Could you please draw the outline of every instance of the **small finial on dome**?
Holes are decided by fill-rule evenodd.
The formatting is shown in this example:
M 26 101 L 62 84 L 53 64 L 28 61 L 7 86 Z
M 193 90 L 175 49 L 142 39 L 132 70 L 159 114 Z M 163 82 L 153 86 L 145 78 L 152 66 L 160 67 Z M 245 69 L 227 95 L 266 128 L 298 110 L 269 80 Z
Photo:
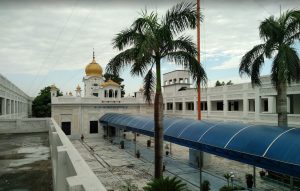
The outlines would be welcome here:
M 95 60 L 94 47 L 93 49 L 93 60 Z

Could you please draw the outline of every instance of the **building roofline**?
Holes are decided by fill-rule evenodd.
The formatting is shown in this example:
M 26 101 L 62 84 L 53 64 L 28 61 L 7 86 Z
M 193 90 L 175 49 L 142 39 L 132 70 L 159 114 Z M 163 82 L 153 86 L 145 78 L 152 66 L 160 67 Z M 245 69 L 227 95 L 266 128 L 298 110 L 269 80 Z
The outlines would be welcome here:
M 162 75 L 164 75 L 178 71 L 183 71 L 190 72 L 187 70 L 172 70 L 174 71 L 167 72 Z

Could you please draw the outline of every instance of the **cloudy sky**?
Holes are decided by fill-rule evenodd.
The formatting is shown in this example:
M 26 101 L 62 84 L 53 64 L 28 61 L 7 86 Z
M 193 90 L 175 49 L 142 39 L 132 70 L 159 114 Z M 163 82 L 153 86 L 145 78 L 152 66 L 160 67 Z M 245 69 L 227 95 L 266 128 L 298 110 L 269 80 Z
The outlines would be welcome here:
M 118 1 L 94 1 L 80 0 L 58 1 L 7 1 L 0 1 L 0 70 L 2 74 L 31 96 L 36 96 L 40 89 L 48 85 L 55 84 L 64 92 L 73 91 L 78 84 L 82 86 L 82 80 L 85 66 L 91 61 L 93 48 L 95 49 L 96 61 L 104 68 L 110 59 L 119 52 L 112 48 L 111 42 L 115 34 L 127 27 L 138 17 L 142 10 L 147 9 L 163 15 L 166 10 L 179 1 L 172 0 Z M 249 79 L 239 77 L 238 68 L 241 57 L 256 44 L 260 43 L 258 28 L 260 22 L 270 15 L 278 15 L 288 9 L 300 9 L 299 0 L 201 0 L 201 9 L 204 16 L 204 21 L 201 25 L 201 61 L 207 71 L 211 86 L 217 80 L 227 81 L 231 80 L 235 83 L 249 81 Z M 121 75 L 124 80 L 126 94 L 134 92 L 142 86 L 142 79 L 130 76 L 127 68 Z M 161 71 L 166 72 L 179 68 L 165 61 Z M 268 74 L 270 70 L 270 61 L 268 61 L 263 69 L 262 75 Z M 196 31 L 187 31 L 186 34 L 196 37 Z M 294 46 L 300 51 L 299 42 Z

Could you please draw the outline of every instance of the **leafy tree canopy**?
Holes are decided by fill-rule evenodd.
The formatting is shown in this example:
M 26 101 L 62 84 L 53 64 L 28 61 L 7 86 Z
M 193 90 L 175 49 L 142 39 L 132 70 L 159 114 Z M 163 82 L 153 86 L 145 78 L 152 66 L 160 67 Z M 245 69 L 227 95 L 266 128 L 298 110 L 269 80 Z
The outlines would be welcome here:
M 221 81 L 217 80 L 215 86 L 215 87 L 220 86 L 225 86 L 225 82 L 224 81 L 220 82 Z M 233 85 L 232 81 L 231 80 L 227 82 L 226 85 Z
M 38 96 L 33 100 L 32 107 L 32 113 L 33 117 L 51 117 L 51 91 L 50 93 L 51 88 L 49 85 L 41 90 L 40 91 Z M 58 89 L 57 94 L 58 96 L 62 96 L 62 94 Z

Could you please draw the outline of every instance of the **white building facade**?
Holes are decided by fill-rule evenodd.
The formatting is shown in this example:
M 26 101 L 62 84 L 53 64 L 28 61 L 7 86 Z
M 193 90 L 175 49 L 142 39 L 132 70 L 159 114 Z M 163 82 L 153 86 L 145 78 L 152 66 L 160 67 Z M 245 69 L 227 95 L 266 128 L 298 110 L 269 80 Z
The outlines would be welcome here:
M 15 85 L 7 79 L 2 75 L 0 73 L 0 119 L 11 119 L 24 118 L 30 116 L 31 116 L 32 98 L 31 98 Z
M 121 90 L 120 85 L 111 80 L 104 80 L 102 67 L 95 61 L 94 55 L 92 62 L 86 66 L 85 70 L 86 74 L 83 78 L 84 86 L 84 95 L 81 94 L 81 87 L 77 86 L 75 97 L 71 94 L 58 97 L 56 96 L 57 89 L 53 85 L 51 90 L 52 116 L 70 138 L 74 138 L 99 136 L 103 134 L 103 132 L 98 121 L 101 116 L 109 112 L 130 114 L 137 115 L 153 115 L 153 105 L 146 104 L 143 95 L 143 90 L 141 89 L 132 96 L 126 97 L 121 97 Z M 271 83 L 269 77 L 262 77 L 262 86 L 253 88 L 251 83 L 235 84 L 235 85 L 205 88 L 201 90 L 201 94 L 202 116 L 204 120 L 232 121 L 236 121 L 248 123 L 259 123 L 277 125 L 276 100 L 276 92 Z M 163 92 L 164 102 L 165 116 L 196 119 L 197 117 L 197 93 L 196 89 L 192 87 L 191 77 L 189 72 L 185 70 L 176 70 L 163 75 L 164 93 Z M 300 127 L 300 84 L 293 83 L 288 89 L 288 113 L 289 126 L 293 126 Z
M 81 87 L 77 86 L 75 97 L 71 94 L 57 97 L 57 88 L 53 85 L 51 89 L 51 108 L 52 116 L 66 134 L 73 139 L 79 139 L 82 135 L 85 137 L 91 137 L 103 135 L 103 132 L 98 121 L 101 116 L 107 113 L 112 112 L 132 114 L 153 115 L 153 110 L 152 106 L 147 104 L 143 101 L 142 91 L 135 93 L 135 97 L 131 97 L 121 98 L 121 88 L 119 84 L 110 79 L 106 80 L 103 76 L 103 71 L 101 66 L 95 61 L 94 55 L 92 62 L 87 65 L 85 69 L 86 74 L 83 78 L 84 88 L 84 95 L 81 94 Z
M 226 121 L 235 121 L 251 123 L 259 123 L 277 125 L 277 118 L 276 99 L 277 93 L 272 84 L 268 75 L 261 78 L 262 83 L 262 87 L 252 87 L 252 83 L 246 83 L 206 88 L 201 88 L 201 104 L 202 118 L 204 119 Z M 191 87 L 189 82 L 190 76 L 187 70 L 176 70 L 163 75 L 164 89 L 164 101 L 165 115 L 186 118 L 197 119 L 197 90 Z M 288 116 L 288 120 L 289 126 L 300 126 L 300 83 L 293 83 L 287 88 Z

